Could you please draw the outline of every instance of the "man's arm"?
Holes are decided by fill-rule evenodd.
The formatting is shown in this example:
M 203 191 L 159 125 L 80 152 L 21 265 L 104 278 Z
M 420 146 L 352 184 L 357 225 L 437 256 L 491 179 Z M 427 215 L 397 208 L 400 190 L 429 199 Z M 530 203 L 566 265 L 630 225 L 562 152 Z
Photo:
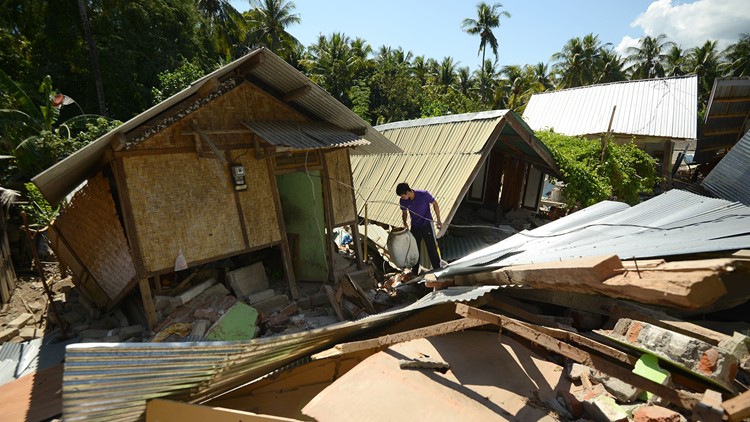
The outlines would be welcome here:
M 440 215 L 440 211 L 438 202 L 435 199 L 432 203 L 433 208 L 435 212 L 436 218 L 436 225 L 439 230 L 442 226 L 442 221 Z
M 402 213 L 403 227 L 408 228 L 407 221 L 407 214 L 408 214 L 406 209 L 402 209 Z

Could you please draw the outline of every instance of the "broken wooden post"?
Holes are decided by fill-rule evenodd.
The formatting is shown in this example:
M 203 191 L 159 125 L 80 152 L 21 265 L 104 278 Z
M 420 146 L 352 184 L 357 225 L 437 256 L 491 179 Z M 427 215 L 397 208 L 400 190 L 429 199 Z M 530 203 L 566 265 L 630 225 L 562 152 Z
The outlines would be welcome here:
M 139 280 L 139 287 L 141 295 L 143 305 L 149 329 L 152 330 L 156 326 L 157 320 L 155 308 L 151 292 L 150 285 L 148 278 L 143 278 Z

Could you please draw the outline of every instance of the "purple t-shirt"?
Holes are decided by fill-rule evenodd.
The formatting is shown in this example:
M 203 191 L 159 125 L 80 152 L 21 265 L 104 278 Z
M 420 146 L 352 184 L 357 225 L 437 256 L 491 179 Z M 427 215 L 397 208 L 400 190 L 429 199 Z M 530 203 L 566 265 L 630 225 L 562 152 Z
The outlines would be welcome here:
M 400 206 L 402 210 L 409 210 L 411 217 L 411 226 L 423 227 L 428 226 L 432 220 L 432 216 L 430 210 L 430 204 L 436 200 L 432 196 L 427 190 L 418 190 L 414 190 L 414 199 L 400 199 Z

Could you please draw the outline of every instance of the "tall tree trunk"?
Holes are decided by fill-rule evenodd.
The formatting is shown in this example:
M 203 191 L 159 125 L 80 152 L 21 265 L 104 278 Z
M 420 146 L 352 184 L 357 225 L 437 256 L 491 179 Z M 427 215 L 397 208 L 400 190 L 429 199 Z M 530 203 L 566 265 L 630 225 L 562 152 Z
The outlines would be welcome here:
M 482 103 L 484 104 L 486 100 L 485 95 L 487 82 L 484 75 L 485 70 L 484 67 L 486 49 L 486 45 L 485 45 L 482 50 L 482 57 L 481 68 L 481 76 L 482 80 L 481 85 L 481 93 Z
M 103 85 L 99 63 L 98 56 L 89 20 L 88 19 L 86 9 L 86 0 L 78 0 L 79 11 L 80 15 L 85 39 L 88 45 L 88 50 L 91 67 L 91 71 L 94 77 L 100 114 L 106 117 L 107 113 Z

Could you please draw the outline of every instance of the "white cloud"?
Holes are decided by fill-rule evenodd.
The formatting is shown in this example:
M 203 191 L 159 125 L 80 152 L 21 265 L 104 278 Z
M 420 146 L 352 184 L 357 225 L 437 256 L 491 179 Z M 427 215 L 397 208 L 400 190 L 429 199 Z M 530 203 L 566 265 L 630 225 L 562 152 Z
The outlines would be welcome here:
M 669 40 L 686 49 L 702 45 L 707 40 L 718 41 L 718 48 L 722 49 L 738 40 L 740 32 L 750 32 L 750 10 L 747 0 L 700 0 L 689 2 L 684 2 L 669 0 L 658 0 L 651 3 L 646 11 L 638 16 L 631 24 L 632 27 L 641 27 L 645 35 L 654 36 L 665 34 Z M 621 44 L 631 37 L 625 37 Z
M 621 41 L 614 49 L 620 56 L 625 57 L 628 55 L 627 50 L 630 47 L 634 47 L 639 45 L 639 39 L 630 37 L 626 35 Z

